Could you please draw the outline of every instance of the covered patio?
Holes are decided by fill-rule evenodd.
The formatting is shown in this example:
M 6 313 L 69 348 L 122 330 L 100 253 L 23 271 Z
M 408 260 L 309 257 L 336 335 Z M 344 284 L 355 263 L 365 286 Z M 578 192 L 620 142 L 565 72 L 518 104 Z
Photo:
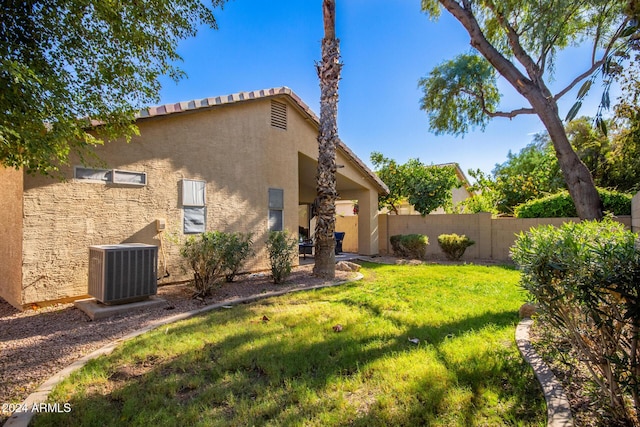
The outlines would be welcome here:
M 370 171 L 361 162 L 343 143 L 338 146 L 336 159 L 338 167 L 336 178 L 336 184 L 339 200 L 356 200 L 359 207 L 359 218 L 357 232 L 358 254 L 365 255 L 374 255 L 378 253 L 378 194 L 384 194 L 388 191 L 385 185 Z M 313 204 L 316 197 L 316 182 L 317 160 L 299 151 L 298 156 L 298 181 L 299 185 L 298 198 L 298 224 L 299 238 L 309 243 L 301 247 L 301 262 L 310 258 L 309 245 L 312 244 L 315 227 L 315 218 L 313 210 Z M 346 232 L 336 228 L 335 232 Z

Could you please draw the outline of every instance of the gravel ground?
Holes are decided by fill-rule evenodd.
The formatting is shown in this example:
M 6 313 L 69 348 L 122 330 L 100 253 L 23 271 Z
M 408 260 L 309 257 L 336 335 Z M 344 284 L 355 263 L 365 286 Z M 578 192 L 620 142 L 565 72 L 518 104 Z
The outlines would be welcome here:
M 242 276 L 234 282 L 226 284 L 204 302 L 191 299 L 192 291 L 187 285 L 177 285 L 163 286 L 158 289 L 158 296 L 167 300 L 166 305 L 94 321 L 71 304 L 60 304 L 39 309 L 20 312 L 0 298 L 0 404 L 21 402 L 48 378 L 77 359 L 131 332 L 165 318 L 184 312 L 200 308 L 206 304 L 228 301 L 273 291 L 321 285 L 324 281 L 311 275 L 312 265 L 296 267 L 285 284 L 273 285 L 268 274 L 255 274 Z M 336 271 L 336 282 L 353 277 L 353 273 Z M 10 414 L 0 412 L 0 424 L 4 423 Z

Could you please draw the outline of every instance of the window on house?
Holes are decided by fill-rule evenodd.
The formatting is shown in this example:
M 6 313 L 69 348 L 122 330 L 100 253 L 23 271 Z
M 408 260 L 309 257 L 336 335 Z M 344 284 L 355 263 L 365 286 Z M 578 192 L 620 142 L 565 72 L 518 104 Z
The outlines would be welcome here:
M 284 190 L 280 189 L 269 188 L 269 219 L 269 231 L 280 231 L 284 230 L 283 218 L 284 206 L 284 198 L 283 196 Z
M 81 180 L 85 180 L 89 182 L 98 182 L 143 186 L 147 184 L 147 180 L 146 173 L 142 172 L 113 169 L 100 169 L 77 166 L 74 169 L 74 178 Z
M 206 231 L 206 207 L 188 207 L 183 207 L 184 217 L 184 234 L 202 233 Z
M 198 180 L 182 179 L 182 206 L 205 206 L 206 182 Z
M 287 105 L 284 103 L 271 100 L 271 126 L 283 130 L 287 130 Z
M 74 169 L 74 178 L 82 180 L 94 181 L 101 182 L 112 182 L 112 170 L 88 168 L 77 166 Z
M 206 187 L 206 181 L 183 179 L 181 187 L 184 222 L 183 223 L 183 230 L 185 234 L 202 233 L 206 231 L 206 207 L 205 203 Z
M 121 170 L 113 170 L 112 177 L 114 183 L 122 184 L 139 185 L 147 185 L 147 180 L 146 173 L 142 172 L 129 171 Z

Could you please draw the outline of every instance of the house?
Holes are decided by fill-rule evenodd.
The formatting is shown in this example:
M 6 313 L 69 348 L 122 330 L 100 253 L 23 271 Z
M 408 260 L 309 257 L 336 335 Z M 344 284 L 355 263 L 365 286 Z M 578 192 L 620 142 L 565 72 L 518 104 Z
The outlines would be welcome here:
M 0 169 L 0 257 L 0 296 L 19 309 L 34 303 L 72 300 L 87 296 L 88 248 L 92 245 L 143 243 L 158 246 L 159 284 L 183 281 L 191 276 L 181 268 L 180 247 L 188 236 L 207 230 L 252 232 L 256 254 L 246 265 L 247 271 L 269 269 L 264 243 L 270 230 L 288 230 L 296 237 L 299 230 L 310 230 L 310 213 L 316 192 L 318 118 L 290 88 L 282 87 L 154 107 L 141 112 L 136 120 L 141 134 L 129 143 L 120 141 L 97 147 L 95 151 L 104 164 L 99 166 L 86 166 L 77 161 L 63 171 L 66 180 L 30 175 L 14 169 Z M 339 142 L 337 153 L 337 189 L 343 199 L 357 200 L 360 208 L 358 247 L 361 254 L 372 255 L 378 252 L 377 196 L 389 190 L 344 143 Z

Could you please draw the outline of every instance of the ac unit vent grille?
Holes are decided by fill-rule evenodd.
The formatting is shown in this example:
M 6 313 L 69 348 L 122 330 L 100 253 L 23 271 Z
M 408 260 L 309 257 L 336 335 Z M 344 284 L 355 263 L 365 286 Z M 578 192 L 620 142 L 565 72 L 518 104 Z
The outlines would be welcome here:
M 271 101 L 271 126 L 283 130 L 287 130 L 287 105 L 283 103 L 275 101 Z
M 144 299 L 157 293 L 157 247 L 152 245 L 138 244 L 122 244 L 118 245 L 112 245 L 90 246 L 89 251 L 89 276 L 88 293 L 99 301 L 106 304 L 115 304 Z

